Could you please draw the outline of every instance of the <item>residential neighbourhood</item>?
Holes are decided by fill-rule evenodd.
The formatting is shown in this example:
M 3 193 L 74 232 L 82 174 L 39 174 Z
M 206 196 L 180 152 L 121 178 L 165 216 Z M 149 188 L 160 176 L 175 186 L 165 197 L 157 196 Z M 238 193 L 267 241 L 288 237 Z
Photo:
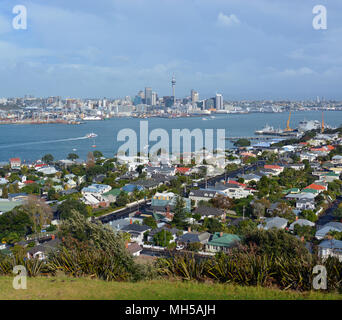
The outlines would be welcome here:
M 283 139 L 272 142 L 225 150 L 226 166 L 222 171 L 222 159 L 211 158 L 210 163 L 173 164 L 173 157 L 167 162 L 157 156 L 151 161 L 146 156 L 124 157 L 124 164 L 119 157 L 105 158 L 100 151 L 90 152 L 87 161 L 78 161 L 69 154 L 66 160 L 54 160 L 50 154 L 35 162 L 30 162 L 17 158 L 12 158 L 0 167 L 0 235 L 3 252 L 20 243 L 31 248 L 28 252 L 28 258 L 37 256 L 44 260 L 47 249 L 57 246 L 60 240 L 55 238 L 59 224 L 76 210 L 92 221 L 102 222 L 115 232 L 124 234 L 127 239 L 126 248 L 135 256 L 150 255 L 156 250 L 192 251 L 201 254 L 229 253 L 232 248 L 238 248 L 246 227 L 258 230 L 281 229 L 306 243 L 317 248 L 317 253 L 323 258 L 333 254 L 341 259 L 342 221 L 341 177 L 342 167 L 342 146 L 341 129 L 329 133 L 312 132 L 296 141 Z M 39 224 L 27 218 L 37 214 L 30 204 L 38 205 L 43 209 L 39 211 Z M 19 227 L 7 223 L 20 215 L 22 219 Z M 196 152 L 192 155 L 198 158 L 200 153 Z

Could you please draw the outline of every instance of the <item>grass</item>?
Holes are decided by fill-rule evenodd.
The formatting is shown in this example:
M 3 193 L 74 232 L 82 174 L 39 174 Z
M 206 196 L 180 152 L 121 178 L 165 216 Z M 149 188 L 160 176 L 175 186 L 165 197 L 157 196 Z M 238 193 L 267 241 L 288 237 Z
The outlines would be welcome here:
M 144 281 L 135 283 L 125 282 L 107 282 L 99 280 L 84 278 L 71 278 L 64 276 L 51 278 L 41 277 L 27 279 L 27 290 L 15 290 L 12 286 L 13 277 L 0 277 L 0 300 L 7 300 L 104 300 L 209 300 L 258 300 L 262 299 L 271 300 L 289 300 L 296 299 L 300 300 L 311 299 L 342 299 L 342 295 L 335 293 L 310 292 L 302 293 L 257 287 L 245 287 L 230 285 L 160 280 Z

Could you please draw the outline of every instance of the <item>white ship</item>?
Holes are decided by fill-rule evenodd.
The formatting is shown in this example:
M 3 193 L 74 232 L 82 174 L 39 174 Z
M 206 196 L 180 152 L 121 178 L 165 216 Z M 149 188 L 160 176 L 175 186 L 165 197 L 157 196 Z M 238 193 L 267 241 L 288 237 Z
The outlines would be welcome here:
M 99 121 L 97 120 L 102 120 L 102 118 L 97 116 L 88 116 L 82 119 L 85 121 L 97 121 L 95 120 Z
M 263 128 L 263 129 L 255 131 L 255 134 L 260 135 L 278 135 L 283 133 L 283 130 L 279 129 L 274 129 L 274 127 L 267 125 Z
M 90 133 L 86 135 L 86 138 L 96 138 L 97 136 L 98 135 L 94 133 Z
M 304 121 L 300 121 L 298 128 L 299 131 L 304 132 L 312 130 L 318 130 L 322 128 L 322 124 L 320 121 L 316 120 L 312 120 L 306 121 L 308 120 L 302 120 Z M 336 129 L 336 127 L 333 127 L 326 124 L 324 124 L 324 128 L 327 129 Z

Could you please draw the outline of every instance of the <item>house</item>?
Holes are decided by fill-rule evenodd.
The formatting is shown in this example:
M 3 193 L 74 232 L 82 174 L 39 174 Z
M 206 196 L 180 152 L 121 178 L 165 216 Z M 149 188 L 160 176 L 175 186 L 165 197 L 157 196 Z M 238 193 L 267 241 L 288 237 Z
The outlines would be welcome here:
M 146 225 L 142 225 L 134 223 L 130 223 L 130 224 L 123 227 L 120 231 L 123 232 L 129 233 L 131 237 L 131 241 L 133 242 L 137 242 L 139 244 L 143 244 L 144 236 L 145 232 L 153 230 L 152 229 L 152 228 Z
M 332 162 L 335 164 L 342 164 L 342 155 L 336 155 L 332 157 Z
M 308 220 L 304 219 L 299 219 L 295 221 L 291 224 L 290 223 L 289 230 L 292 231 L 293 231 L 295 225 L 306 226 L 314 227 L 315 225 L 316 224 Z
M 271 170 L 275 172 L 275 175 L 279 175 L 282 171 L 283 173 L 284 167 L 277 165 L 264 165 L 264 169 L 269 170 Z
M 184 234 L 177 239 L 177 243 L 180 244 L 187 245 L 191 243 L 200 243 L 204 245 L 207 244 L 211 235 L 207 232 L 188 232 Z
M 27 254 L 27 258 L 29 259 L 33 258 L 37 258 L 40 260 L 45 260 L 50 252 L 52 252 L 58 249 L 58 245 L 62 242 L 57 238 L 53 238 L 55 237 L 53 236 L 52 240 L 46 242 L 42 244 L 39 244 L 28 250 Z
M 106 199 L 109 203 L 114 203 L 121 192 L 121 190 L 117 188 L 116 188 L 114 189 L 113 189 L 107 192 L 102 194 L 102 197 Z
M 143 249 L 138 243 L 134 242 L 131 242 L 127 244 L 127 247 L 126 247 L 130 254 L 135 257 L 140 256 L 140 254 Z
M 342 261 L 342 241 L 337 240 L 333 239 L 326 239 L 321 242 L 318 246 L 318 256 L 324 260 L 328 258 L 329 257 L 334 257 L 338 258 L 341 263 Z
M 93 184 L 89 186 L 82 189 L 82 191 L 81 191 L 83 195 L 88 194 L 102 195 L 103 194 L 111 190 L 112 189 L 111 186 L 107 185 L 99 184 Z
M 177 167 L 176 169 L 176 173 L 178 173 L 184 175 L 189 175 L 191 170 L 191 168 L 183 167 Z
M 205 245 L 206 251 L 215 253 L 221 251 L 226 252 L 233 247 L 237 246 L 241 240 L 239 236 L 233 234 L 229 234 L 221 232 L 215 232 L 211 237 L 207 244 Z
M 133 184 L 128 184 L 123 187 L 122 186 L 122 191 L 129 193 L 129 194 L 134 192 L 135 190 L 142 191 L 145 189 L 142 186 Z
M 0 177 L 0 185 L 6 185 L 9 181 L 5 178 Z
M 244 179 L 244 182 L 248 184 L 249 182 L 253 181 L 258 182 L 261 178 L 261 176 L 254 174 L 242 174 L 237 177 Z
M 203 220 L 205 218 L 210 218 L 225 219 L 226 215 L 224 211 L 220 209 L 212 207 L 204 206 L 198 206 L 193 212 L 193 214 L 198 214 L 201 216 L 201 220 Z
M 21 168 L 21 159 L 19 158 L 11 158 L 10 161 L 10 166 L 12 170 L 20 170 Z
M 28 198 L 28 194 L 26 193 L 13 193 L 8 195 L 8 199 L 11 201 L 26 201 Z
M 301 198 L 296 201 L 296 208 L 302 210 L 314 210 L 315 208 L 315 203 L 314 199 L 305 198 Z
M 55 167 L 50 166 L 46 166 L 44 167 L 43 167 L 36 169 L 36 171 L 44 174 L 45 175 L 53 175 L 57 173 L 58 172 Z
M 338 222 L 329 222 L 324 225 L 319 229 L 317 231 L 315 235 L 315 237 L 319 240 L 324 238 L 329 232 L 333 231 L 342 232 L 342 223 Z
M 280 217 L 274 217 L 272 218 L 266 218 L 265 223 L 266 224 L 259 224 L 258 227 L 260 229 L 269 230 L 273 228 L 279 229 L 283 229 L 287 226 L 288 222 L 288 220 Z
M 166 192 L 162 193 L 157 193 L 152 197 L 151 206 L 152 209 L 158 211 L 163 212 L 171 210 L 172 211 L 176 203 L 178 196 L 171 192 Z M 188 212 L 192 211 L 191 210 L 191 200 L 187 198 L 183 198 L 183 199 L 185 203 L 185 210 Z
M 77 187 L 77 184 L 74 180 L 70 179 L 65 183 L 65 187 L 68 189 L 72 189 Z
M 199 201 L 208 201 L 216 197 L 216 196 L 221 193 L 213 190 L 203 189 L 193 189 L 195 190 L 191 190 L 189 194 L 189 198 L 190 200 L 195 202 L 195 207 L 197 207 Z

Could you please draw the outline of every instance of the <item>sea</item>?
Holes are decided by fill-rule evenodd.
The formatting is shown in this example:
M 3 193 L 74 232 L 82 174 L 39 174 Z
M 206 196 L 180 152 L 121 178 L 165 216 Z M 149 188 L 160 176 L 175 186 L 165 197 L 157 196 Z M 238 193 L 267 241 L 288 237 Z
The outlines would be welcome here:
M 253 137 L 255 131 L 263 128 L 267 124 L 276 128 L 285 128 L 289 113 L 282 113 L 259 113 L 237 114 L 217 114 L 212 116 L 190 117 L 170 119 L 166 118 L 149 118 L 145 119 L 133 118 L 113 118 L 101 121 L 88 121 L 79 125 L 57 124 L 41 124 L 37 125 L 29 124 L 14 124 L 0 125 L 0 161 L 7 161 L 13 157 L 18 157 L 25 161 L 34 161 L 40 159 L 46 154 L 52 154 L 56 160 L 66 159 L 69 153 L 76 153 L 80 159 L 86 159 L 89 152 L 96 150 L 101 151 L 105 157 L 113 157 L 124 142 L 118 141 L 118 133 L 123 129 L 131 129 L 135 131 L 139 142 L 139 130 L 141 121 L 148 121 L 149 133 L 154 129 L 165 129 L 171 138 L 172 129 L 203 129 L 214 129 L 214 140 L 216 129 L 225 129 L 225 137 Z M 292 111 L 290 127 L 295 129 L 302 120 L 322 120 L 322 111 Z M 342 111 L 324 111 L 324 123 L 331 126 L 342 126 Z M 88 133 L 97 133 L 97 138 L 85 138 Z M 232 147 L 232 142 L 226 140 L 226 148 Z M 150 146 L 157 142 L 151 142 Z

